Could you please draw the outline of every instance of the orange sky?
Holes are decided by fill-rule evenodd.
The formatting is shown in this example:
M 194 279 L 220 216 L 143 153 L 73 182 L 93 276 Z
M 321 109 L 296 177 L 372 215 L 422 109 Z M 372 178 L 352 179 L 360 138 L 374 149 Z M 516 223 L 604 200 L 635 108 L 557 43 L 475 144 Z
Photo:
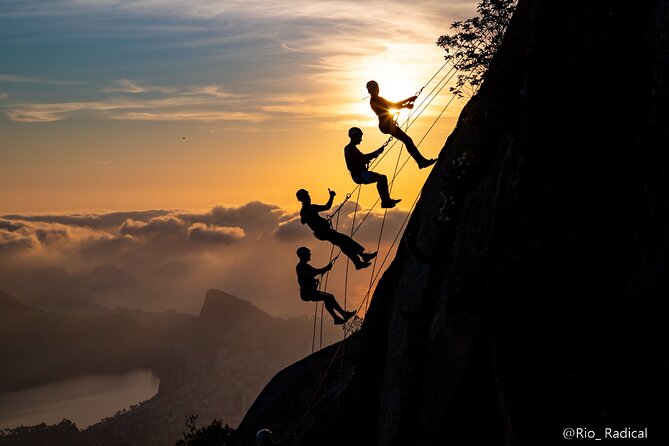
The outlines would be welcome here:
M 199 2 L 195 9 L 170 0 L 128 3 L 136 6 L 117 9 L 61 0 L 33 9 L 15 5 L 0 16 L 2 68 L 0 74 L 0 154 L 0 213 L 69 211 L 87 209 L 203 209 L 217 203 L 240 204 L 253 200 L 295 207 L 294 191 L 302 186 L 324 196 L 328 186 L 338 191 L 341 197 L 354 186 L 345 169 L 342 153 L 348 127 L 356 125 L 364 130 L 363 151 L 375 150 L 387 137 L 379 132 L 366 100 L 365 81 L 374 78 L 381 84 L 381 94 L 394 101 L 413 95 L 443 63 L 443 52 L 433 43 L 453 19 L 471 14 L 475 2 L 407 7 L 399 3 L 377 10 L 373 19 L 365 13 L 374 5 L 335 1 L 339 15 L 324 5 L 295 1 L 285 11 L 263 8 L 263 2 L 249 2 L 246 10 L 238 5 L 219 12 L 217 2 Z M 428 158 L 437 155 L 463 103 L 456 100 L 420 148 Z M 427 173 L 410 164 L 402 174 L 393 194 L 410 204 Z M 450 96 L 446 88 L 408 133 L 418 141 Z M 76 10 L 82 19 L 73 25 L 70 17 L 56 11 L 63 3 Z M 390 174 L 394 161 L 394 154 L 377 169 Z M 231 15 L 249 23 L 247 28 L 225 22 Z M 103 23 L 97 37 L 90 38 L 90 29 L 96 21 Z M 129 30 L 121 38 L 113 27 Z M 64 62 L 54 65 L 52 54 Z

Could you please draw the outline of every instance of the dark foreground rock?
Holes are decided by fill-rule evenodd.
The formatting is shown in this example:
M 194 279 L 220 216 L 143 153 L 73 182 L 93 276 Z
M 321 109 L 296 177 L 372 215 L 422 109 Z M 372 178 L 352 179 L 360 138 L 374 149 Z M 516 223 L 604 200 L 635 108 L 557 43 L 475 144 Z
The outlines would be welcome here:
M 339 395 L 321 395 L 322 403 L 334 408 L 327 416 L 299 425 L 300 414 L 279 416 L 290 405 L 288 390 L 279 405 L 270 400 L 255 402 L 266 410 L 249 413 L 243 424 L 297 432 L 292 445 L 547 445 L 563 443 L 563 431 L 568 428 L 587 428 L 603 439 L 606 429 L 648 429 L 649 444 L 669 444 L 669 367 L 664 302 L 669 294 L 669 1 L 621 2 L 574 2 L 543 0 L 521 0 L 506 37 L 480 93 L 468 103 L 424 187 L 396 258 L 377 288 L 359 340 L 361 350 L 346 390 Z M 312 386 L 322 377 L 316 368 L 310 373 L 284 371 L 280 387 Z M 253 444 L 240 436 L 238 444 Z M 277 391 L 268 389 L 260 398 Z
M 347 392 L 353 377 L 354 364 L 359 360 L 360 338 L 358 334 L 354 334 L 342 342 L 327 347 L 288 367 L 275 376 L 261 393 L 238 428 L 236 436 L 240 444 L 253 444 L 257 431 L 264 428 L 272 430 L 275 444 L 319 444 L 322 432 L 331 429 L 340 429 L 348 431 L 348 426 L 337 426 L 330 423 L 338 423 L 341 417 L 339 413 L 340 399 Z

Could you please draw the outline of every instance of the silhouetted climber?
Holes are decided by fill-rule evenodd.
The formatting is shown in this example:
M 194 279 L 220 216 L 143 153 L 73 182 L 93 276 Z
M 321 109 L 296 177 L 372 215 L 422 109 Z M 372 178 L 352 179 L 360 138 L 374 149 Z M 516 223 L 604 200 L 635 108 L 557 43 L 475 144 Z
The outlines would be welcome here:
M 384 148 L 382 147 L 368 154 L 364 154 L 359 150 L 357 146 L 362 141 L 363 131 L 357 127 L 353 127 L 347 132 L 350 139 L 349 144 L 345 146 L 344 153 L 347 167 L 351 174 L 353 181 L 358 184 L 369 184 L 376 183 L 381 200 L 381 208 L 392 208 L 402 200 L 390 198 L 389 194 L 387 176 L 369 171 L 368 168 L 369 163 L 383 152 Z
M 303 301 L 323 301 L 326 309 L 333 318 L 335 325 L 341 325 L 347 321 L 357 313 L 354 311 L 345 311 L 338 303 L 332 294 L 318 290 L 319 281 L 316 277 L 325 273 L 333 267 L 332 261 L 322 268 L 315 268 L 308 263 L 311 258 L 311 251 L 306 247 L 301 247 L 297 249 L 297 255 L 300 260 L 296 266 L 297 278 L 300 288 L 300 296 Z M 340 313 L 338 315 L 335 310 Z
M 324 205 L 320 205 L 312 204 L 310 195 L 305 189 L 301 189 L 296 192 L 297 199 L 302 203 L 302 207 L 300 211 L 301 223 L 309 226 L 317 239 L 330 242 L 334 245 L 339 247 L 344 254 L 350 258 L 356 269 L 366 268 L 372 263 L 368 262 L 375 257 L 377 253 L 365 253 L 365 249 L 351 238 L 332 229 L 329 221 L 321 217 L 318 213 L 329 210 L 332 205 L 334 197 L 336 193 L 328 188 L 329 196 L 329 201 Z
M 427 159 L 421 154 L 411 138 L 398 126 L 390 109 L 412 108 L 417 97 L 416 95 L 395 103 L 389 101 L 379 95 L 379 86 L 376 81 L 372 80 L 365 84 L 370 95 L 370 106 L 379 118 L 379 128 L 383 134 L 389 134 L 404 143 L 408 152 L 417 163 L 420 169 L 428 167 L 436 162 L 436 159 Z

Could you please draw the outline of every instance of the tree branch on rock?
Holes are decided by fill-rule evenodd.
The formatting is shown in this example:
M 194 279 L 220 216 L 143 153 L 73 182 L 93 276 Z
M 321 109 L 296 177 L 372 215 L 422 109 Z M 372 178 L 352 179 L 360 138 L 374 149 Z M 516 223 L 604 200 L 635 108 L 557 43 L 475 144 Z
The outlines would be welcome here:
M 450 28 L 455 31 L 453 35 L 443 35 L 439 37 L 436 43 L 446 51 L 445 59 L 453 64 L 454 68 L 460 72 L 455 85 L 449 90 L 461 97 L 470 97 L 474 95 L 479 87 L 501 42 L 516 5 L 516 0 L 482 0 L 477 7 L 477 16 L 466 20 L 453 22 Z

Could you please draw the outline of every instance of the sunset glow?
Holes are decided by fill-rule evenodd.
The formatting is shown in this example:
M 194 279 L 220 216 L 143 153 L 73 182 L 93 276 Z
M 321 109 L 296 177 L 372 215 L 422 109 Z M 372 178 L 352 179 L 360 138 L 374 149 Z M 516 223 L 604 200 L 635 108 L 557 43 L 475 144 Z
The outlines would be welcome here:
M 326 258 L 330 247 L 314 240 L 306 227 L 296 226 L 290 242 L 272 240 L 297 212 L 296 189 L 309 188 L 317 202 L 326 202 L 328 188 L 337 191 L 336 205 L 355 188 L 342 157 L 351 125 L 363 129 L 362 152 L 374 151 L 389 137 L 379 132 L 365 86 L 371 78 L 380 83 L 381 95 L 394 102 L 414 95 L 443 65 L 443 51 L 434 44 L 454 20 L 471 15 L 475 1 L 434 4 L 323 2 L 295 1 L 279 6 L 264 1 L 232 2 L 159 0 L 153 1 L 96 2 L 32 0 L 6 3 L 0 7 L 0 135 L 0 191 L 0 216 L 14 215 L 13 220 L 42 219 L 5 235 L 12 254 L 5 260 L 16 265 L 63 265 L 74 271 L 105 263 L 142 271 L 156 266 L 137 264 L 137 260 L 191 262 L 196 271 L 176 285 L 159 285 L 165 302 L 145 303 L 152 308 L 172 307 L 194 311 L 200 302 L 185 302 L 175 294 L 179 288 L 186 297 L 214 285 L 256 301 L 264 308 L 288 315 L 306 311 L 304 306 L 288 297 L 294 295 L 294 243 L 309 243 L 318 262 Z M 410 160 L 393 186 L 392 195 L 402 199 L 392 215 L 397 229 L 428 175 Z M 419 147 L 428 158 L 437 156 L 464 102 L 456 99 Z M 212 209 L 226 208 L 232 215 L 253 201 L 271 206 L 254 218 L 273 219 L 261 231 L 249 228 L 250 221 L 235 219 L 223 223 L 208 216 Z M 418 143 L 450 99 L 446 86 L 407 131 Z M 114 219 L 113 225 L 81 229 L 70 216 L 96 214 L 101 222 L 120 211 L 135 223 Z M 391 176 L 396 164 L 408 158 L 396 146 L 374 170 Z M 177 243 L 177 234 L 185 240 L 201 233 L 227 246 L 223 249 Z M 360 207 L 366 211 L 379 198 L 374 186 L 364 186 L 359 197 Z M 350 298 L 359 303 L 370 279 L 365 275 L 352 280 Z M 376 209 L 370 231 L 359 236 L 367 245 L 375 245 L 382 211 Z M 422 94 L 414 110 L 400 110 L 399 122 L 417 114 L 419 102 L 428 97 L 429 90 L 448 72 L 446 68 Z M 119 245 L 113 256 L 88 254 L 106 243 Z M 343 294 L 341 269 L 333 273 L 333 291 Z M 168 241 L 153 245 L 162 235 L 168 221 L 175 228 Z M 245 263 L 263 277 L 262 281 L 249 280 Z M 275 272 L 268 259 L 280 260 L 285 267 Z M 174 251 L 158 255 L 153 250 L 173 245 Z M 36 234 L 55 233 L 48 243 Z M 184 220 L 183 212 L 204 217 Z M 144 211 L 158 210 L 159 218 Z

